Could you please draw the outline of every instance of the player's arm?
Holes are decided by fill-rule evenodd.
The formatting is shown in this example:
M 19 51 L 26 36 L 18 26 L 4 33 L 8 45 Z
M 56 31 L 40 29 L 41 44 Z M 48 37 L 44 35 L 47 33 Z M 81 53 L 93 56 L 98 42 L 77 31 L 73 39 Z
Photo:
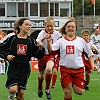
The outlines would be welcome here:
M 43 46 L 42 47 L 42 42 L 40 40 L 38 43 L 38 45 L 37 45 L 35 40 L 33 38 L 32 43 L 32 56 L 38 58 L 36 59 L 40 59 L 44 56 L 45 50 Z
M 93 53 L 95 54 L 99 54 L 99 50 L 94 46 L 91 47 Z
M 88 59 L 88 60 L 91 65 L 93 70 L 98 68 L 95 66 L 94 67 L 94 63 L 93 56 L 90 56 Z
M 4 42 L 0 44 L 0 57 L 4 59 L 7 59 L 8 54 L 10 49 L 10 45 L 11 39 L 8 39 L 4 41 Z

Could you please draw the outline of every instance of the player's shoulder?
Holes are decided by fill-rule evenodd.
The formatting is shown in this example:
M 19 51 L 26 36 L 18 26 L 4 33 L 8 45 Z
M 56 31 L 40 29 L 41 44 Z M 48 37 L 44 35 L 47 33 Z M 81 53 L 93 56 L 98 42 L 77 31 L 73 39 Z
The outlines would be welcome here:
M 38 33 L 41 34 L 46 33 L 44 32 L 46 31 L 42 30 Z

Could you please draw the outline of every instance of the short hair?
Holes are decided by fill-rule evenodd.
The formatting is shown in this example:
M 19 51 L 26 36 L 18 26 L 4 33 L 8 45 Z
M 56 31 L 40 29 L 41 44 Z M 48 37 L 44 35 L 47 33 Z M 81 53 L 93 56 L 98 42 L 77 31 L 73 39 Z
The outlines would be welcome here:
M 83 30 L 82 31 L 81 35 L 84 35 L 82 34 L 87 33 L 89 36 L 90 34 L 89 30 L 85 29 Z
M 18 21 L 17 19 L 14 23 L 14 30 L 17 30 L 18 28 Z
M 52 17 L 47 17 L 44 21 L 44 26 L 47 22 L 51 22 L 55 23 L 54 20 L 54 18 Z

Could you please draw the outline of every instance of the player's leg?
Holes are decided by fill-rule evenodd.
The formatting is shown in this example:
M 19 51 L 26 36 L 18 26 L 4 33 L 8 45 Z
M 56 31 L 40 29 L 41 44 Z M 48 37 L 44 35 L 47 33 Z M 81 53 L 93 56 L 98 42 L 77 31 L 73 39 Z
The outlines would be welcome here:
M 55 86 L 55 85 L 57 77 L 57 68 L 53 68 L 52 73 L 52 84 L 51 88 L 53 88 L 54 90 Z
M 69 84 L 63 89 L 64 93 L 64 100 L 72 100 L 72 83 Z
M 38 97 L 41 98 L 42 98 L 43 92 L 43 83 L 45 75 L 45 70 L 41 71 L 39 71 L 38 80 Z
M 24 90 L 22 89 L 18 89 L 18 98 L 17 96 L 16 100 L 24 100 Z
M 2 74 L 2 68 L 1 59 L 0 62 L 0 74 Z
M 18 89 L 17 87 L 19 86 L 15 85 L 13 86 L 11 86 L 8 91 L 8 100 L 14 100 L 15 96 L 15 94 Z
M 2 74 L 5 74 L 5 62 L 2 58 L 1 62 L 2 70 Z
M 85 90 L 89 90 L 89 86 L 88 86 L 90 82 L 90 72 L 89 74 L 86 70 L 85 76 L 86 80 L 85 78 Z
M 50 84 L 52 76 L 52 69 L 54 65 L 54 62 L 50 60 L 46 63 L 46 77 L 45 75 L 46 82 L 46 86 L 45 90 L 47 99 L 51 99 L 52 97 L 50 90 Z

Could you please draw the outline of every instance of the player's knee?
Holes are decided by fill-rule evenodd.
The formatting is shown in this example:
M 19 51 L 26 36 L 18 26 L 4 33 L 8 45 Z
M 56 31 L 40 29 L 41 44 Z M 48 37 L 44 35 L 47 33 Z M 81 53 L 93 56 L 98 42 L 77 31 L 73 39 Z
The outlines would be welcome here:
M 82 95 L 85 90 L 83 89 L 74 91 L 75 92 L 75 94 Z
M 9 89 L 9 93 L 14 94 L 16 93 L 17 89 L 17 88 L 13 86 L 14 87 L 10 87 Z

